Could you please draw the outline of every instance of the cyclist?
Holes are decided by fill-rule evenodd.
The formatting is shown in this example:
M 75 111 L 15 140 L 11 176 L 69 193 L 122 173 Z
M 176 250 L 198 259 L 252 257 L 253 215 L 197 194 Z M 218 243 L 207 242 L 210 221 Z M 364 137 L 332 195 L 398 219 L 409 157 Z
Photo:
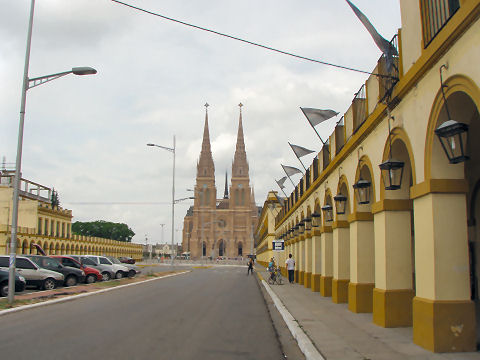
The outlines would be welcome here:
M 274 258 L 271 258 L 269 263 L 268 266 L 268 270 L 270 273 L 270 279 L 273 281 L 275 277 L 275 263 Z

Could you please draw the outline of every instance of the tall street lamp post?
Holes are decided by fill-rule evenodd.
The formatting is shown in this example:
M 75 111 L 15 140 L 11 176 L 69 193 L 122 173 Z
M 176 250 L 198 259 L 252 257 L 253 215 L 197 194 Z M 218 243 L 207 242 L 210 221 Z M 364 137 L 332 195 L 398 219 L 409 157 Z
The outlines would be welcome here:
M 14 300 L 15 282 L 15 271 L 17 239 L 18 213 L 19 194 L 21 171 L 21 165 L 23 142 L 24 121 L 25 113 L 27 91 L 31 88 L 41 85 L 45 83 L 59 78 L 69 74 L 82 75 L 86 75 L 97 74 L 96 70 L 90 67 L 79 67 L 73 68 L 69 71 L 33 78 L 28 77 L 31 44 L 34 10 L 35 0 L 31 0 L 30 16 L 29 20 L 26 49 L 22 90 L 21 95 L 20 117 L 16 160 L 12 214 L 12 222 L 10 248 L 9 275 L 8 292 L 8 303 L 12 304 Z
M 151 143 L 147 144 L 147 146 L 151 146 L 160 148 L 168 151 L 172 153 L 173 155 L 173 165 L 172 186 L 172 205 L 171 203 L 172 210 L 171 208 L 172 216 L 172 224 L 171 245 L 172 253 L 173 255 L 174 239 L 175 232 L 174 221 L 174 217 L 175 195 L 175 148 L 176 150 L 175 134 L 173 137 L 173 148 L 171 148 Z M 173 268 L 174 262 L 174 258 L 175 257 L 171 256 L 171 264 Z

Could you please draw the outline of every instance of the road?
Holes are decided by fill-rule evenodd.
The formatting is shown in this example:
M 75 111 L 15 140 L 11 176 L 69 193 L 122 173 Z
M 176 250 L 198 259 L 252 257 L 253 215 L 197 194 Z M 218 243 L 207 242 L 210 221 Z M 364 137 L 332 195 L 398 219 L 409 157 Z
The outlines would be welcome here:
M 255 278 L 246 276 L 245 268 L 219 266 L 206 269 L 193 269 L 190 273 L 153 281 L 71 301 L 1 316 L 0 352 L 5 359 L 145 359 L 205 360 L 254 359 L 284 359 L 263 298 Z

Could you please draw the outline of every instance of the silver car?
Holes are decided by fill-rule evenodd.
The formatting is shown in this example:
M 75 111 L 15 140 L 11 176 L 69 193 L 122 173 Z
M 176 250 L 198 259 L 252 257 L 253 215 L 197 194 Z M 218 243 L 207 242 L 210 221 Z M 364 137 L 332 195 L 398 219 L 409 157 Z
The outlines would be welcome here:
M 94 268 L 98 270 L 101 273 L 103 281 L 107 281 L 115 277 L 115 272 L 113 268 L 111 266 L 103 265 L 97 263 L 91 259 L 84 255 L 66 255 L 71 257 L 81 263 L 82 265 Z
M 136 275 L 141 273 L 141 271 L 139 267 L 132 264 L 129 264 L 120 262 L 120 260 L 114 257 L 108 256 L 107 257 L 112 263 L 122 265 L 128 268 L 129 269 L 128 276 L 129 277 L 133 277 Z
M 113 264 L 108 258 L 104 256 L 90 255 L 86 255 L 84 256 L 93 261 L 97 264 L 106 266 L 111 267 L 115 275 L 115 279 L 120 279 L 124 277 L 128 276 L 129 270 L 126 266 L 121 265 L 117 264 Z
M 64 280 L 64 275 L 60 273 L 42 268 L 37 265 L 28 258 L 21 256 L 16 256 L 16 271 L 25 278 L 27 286 L 35 286 L 40 289 L 49 290 L 53 289 L 58 286 L 62 285 Z M 9 256 L 4 255 L 0 255 L 0 268 L 8 270 L 9 266 Z

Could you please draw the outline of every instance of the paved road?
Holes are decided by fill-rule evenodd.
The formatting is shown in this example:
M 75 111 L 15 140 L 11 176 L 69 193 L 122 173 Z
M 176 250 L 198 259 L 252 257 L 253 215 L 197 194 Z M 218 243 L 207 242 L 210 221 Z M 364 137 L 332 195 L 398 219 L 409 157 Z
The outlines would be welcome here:
M 254 277 L 246 277 L 245 268 L 225 267 L 215 267 L 208 269 L 194 269 L 191 273 L 154 281 L 72 301 L 1 316 L 0 352 L 2 359 L 171 359 L 179 360 L 283 359 L 265 304 Z

